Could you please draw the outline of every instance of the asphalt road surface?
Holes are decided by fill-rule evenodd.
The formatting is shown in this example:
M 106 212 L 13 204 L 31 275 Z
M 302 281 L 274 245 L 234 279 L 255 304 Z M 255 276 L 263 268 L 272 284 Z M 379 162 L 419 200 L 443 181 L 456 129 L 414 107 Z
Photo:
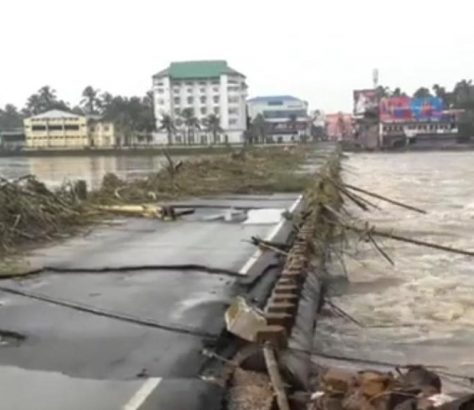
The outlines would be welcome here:
M 34 409 L 39 410 L 92 409 L 158 410 L 207 409 L 220 408 L 223 395 L 222 388 L 199 378 L 205 359 L 201 349 L 213 343 L 224 328 L 223 313 L 236 292 L 236 282 L 257 267 L 262 254 L 246 241 L 252 236 L 271 238 L 278 234 L 286 223 L 280 212 L 295 209 L 298 200 L 295 195 L 241 196 L 185 202 L 182 206 L 199 205 L 195 214 L 174 222 L 139 219 L 120 220 L 113 224 L 98 227 L 88 234 L 32 252 L 27 258 L 32 266 L 46 268 L 43 273 L 20 280 L 0 281 L 0 331 L 4 331 L 0 346 L 0 408 L 12 410 Z M 247 209 L 243 215 L 239 209 Z

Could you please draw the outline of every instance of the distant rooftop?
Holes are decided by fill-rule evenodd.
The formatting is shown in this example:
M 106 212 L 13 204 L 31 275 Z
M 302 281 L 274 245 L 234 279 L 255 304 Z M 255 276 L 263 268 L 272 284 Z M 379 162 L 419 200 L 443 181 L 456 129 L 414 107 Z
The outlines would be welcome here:
M 70 112 L 54 109 L 55 110 L 50 110 L 40 114 L 32 116 L 31 118 L 36 119 L 50 119 L 71 118 L 81 118 L 81 116 L 74 114 Z
M 222 74 L 233 74 L 242 76 L 244 75 L 228 66 L 227 61 L 223 60 L 204 60 L 200 61 L 172 62 L 168 68 L 157 73 L 153 77 L 164 77 L 168 76 L 172 79 L 180 80 L 183 79 L 197 79 L 218 77 Z
M 263 103 L 267 102 L 268 103 L 282 101 L 303 101 L 291 95 L 278 95 L 276 96 L 259 96 L 246 100 L 249 102 L 256 102 Z

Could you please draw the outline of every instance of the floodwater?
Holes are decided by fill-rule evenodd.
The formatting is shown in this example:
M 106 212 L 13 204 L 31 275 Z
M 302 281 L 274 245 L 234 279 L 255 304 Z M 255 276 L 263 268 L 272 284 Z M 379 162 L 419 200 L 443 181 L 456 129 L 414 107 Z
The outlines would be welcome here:
M 52 187 L 56 187 L 67 181 L 82 179 L 86 180 L 89 186 L 95 188 L 99 186 L 102 179 L 105 174 L 111 172 L 116 174 L 120 177 L 126 179 L 138 178 L 160 170 L 166 159 L 162 156 L 65 156 L 43 157 L 8 157 L 0 158 L 0 176 L 6 178 L 17 178 L 29 174 L 34 174 L 39 179 Z M 182 158 L 173 157 L 174 161 Z
M 332 302 L 362 324 L 361 327 L 330 312 L 319 321 L 315 342 L 315 349 L 328 354 L 401 364 L 417 363 L 446 366 L 440 370 L 474 376 L 474 257 L 453 254 L 387 239 L 377 240 L 396 264 L 392 267 L 370 244 L 358 242 L 353 236 L 345 250 L 346 274 L 339 257 L 334 259 L 330 272 L 333 276 L 331 287 Z M 352 154 L 344 162 L 346 182 L 426 210 L 427 214 L 419 214 L 376 200 L 372 200 L 383 209 L 369 213 L 350 207 L 352 214 L 382 229 L 389 229 L 408 237 L 474 251 L 474 152 L 422 152 L 416 153 L 398 153 Z M 448 378 L 458 390 L 469 387 L 469 383 L 460 379 Z

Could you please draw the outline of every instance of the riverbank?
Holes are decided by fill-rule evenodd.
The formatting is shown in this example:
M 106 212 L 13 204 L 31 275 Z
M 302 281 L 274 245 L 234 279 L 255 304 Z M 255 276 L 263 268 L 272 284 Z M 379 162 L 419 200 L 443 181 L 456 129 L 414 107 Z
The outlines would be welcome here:
M 178 146 L 152 145 L 129 147 L 101 148 L 65 149 L 41 149 L 34 150 L 30 149 L 12 150 L 4 150 L 0 149 L 0 157 L 47 157 L 68 156 L 73 157 L 96 156 L 151 156 L 162 155 L 165 150 L 171 155 L 181 156 L 190 155 L 200 155 L 223 154 L 229 153 L 244 148 L 244 144 L 224 145 L 184 145 Z M 258 146 L 281 148 L 283 144 L 265 144 Z M 284 144 L 288 147 L 296 144 Z

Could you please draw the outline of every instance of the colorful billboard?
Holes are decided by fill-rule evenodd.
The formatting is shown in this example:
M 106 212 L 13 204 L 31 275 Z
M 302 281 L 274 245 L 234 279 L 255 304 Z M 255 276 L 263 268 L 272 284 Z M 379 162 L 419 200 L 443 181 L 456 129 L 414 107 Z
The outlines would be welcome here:
M 404 96 L 399 97 L 392 97 L 380 99 L 380 120 L 383 122 L 419 122 L 440 121 L 442 118 L 444 107 L 442 99 L 437 97 L 415 98 L 411 98 Z
M 378 107 L 378 103 L 379 103 L 376 90 L 371 89 L 369 90 L 354 90 L 353 94 L 354 104 L 354 115 L 363 115 L 368 112 L 372 111 L 376 111 Z

